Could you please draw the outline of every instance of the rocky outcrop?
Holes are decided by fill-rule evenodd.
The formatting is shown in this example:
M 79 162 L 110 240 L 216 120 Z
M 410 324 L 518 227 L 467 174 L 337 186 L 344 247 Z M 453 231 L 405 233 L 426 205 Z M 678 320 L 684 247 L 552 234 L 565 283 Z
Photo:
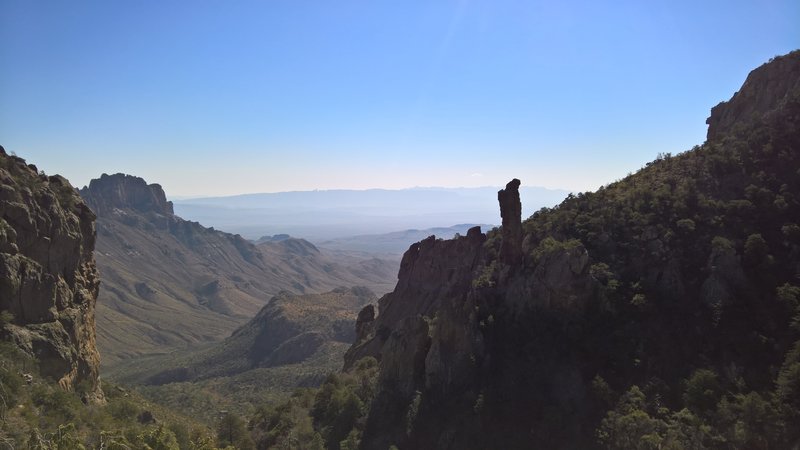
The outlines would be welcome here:
M 712 108 L 710 117 L 705 121 L 709 125 L 706 139 L 711 140 L 716 139 L 728 133 L 734 126 L 743 127 L 748 125 L 752 120 L 762 118 L 772 111 L 780 108 L 786 100 L 800 91 L 800 49 L 783 56 L 777 56 L 769 62 L 751 71 L 741 88 L 730 100 L 722 102 Z
M 438 240 L 433 235 L 418 243 L 412 244 L 403 257 L 395 290 L 378 300 L 380 313 L 376 319 L 370 318 L 375 312 L 367 307 L 359 316 L 357 327 L 358 340 L 348 351 L 345 357 L 345 369 L 351 368 L 355 362 L 364 357 L 369 356 L 380 358 L 387 340 L 405 319 L 425 316 L 432 318 L 441 307 L 443 302 L 450 301 L 463 304 L 466 293 L 470 290 L 475 273 L 481 264 L 483 256 L 483 247 L 486 237 L 477 226 L 468 231 L 468 235 L 450 240 Z
M 702 285 L 702 297 L 705 303 L 717 309 L 727 305 L 735 298 L 735 293 L 744 291 L 748 289 L 746 278 L 738 257 L 730 241 L 722 238 L 718 238 L 713 242 L 706 269 L 709 275 Z
M 520 367 L 510 355 L 518 351 L 516 338 L 497 338 L 508 332 L 505 327 L 520 324 L 520 318 L 541 311 L 544 318 L 556 310 L 566 318 L 552 321 L 557 324 L 583 313 L 598 283 L 589 276 L 589 255 L 582 245 L 556 246 L 535 258 L 525 257 L 522 251 L 521 206 L 518 191 L 520 181 L 515 179 L 497 194 L 504 225 L 501 231 L 493 231 L 490 240 L 476 226 L 465 236 L 443 241 L 432 236 L 411 246 L 403 258 L 396 289 L 380 299 L 377 318 L 371 305 L 363 309 L 356 323 L 356 341 L 346 354 L 344 368 L 348 370 L 364 357 L 376 357 L 380 366 L 377 394 L 373 401 L 363 434 L 362 447 L 368 449 L 386 448 L 393 444 L 409 448 L 478 448 L 489 444 L 471 433 L 480 433 L 480 418 L 475 413 L 491 390 L 501 391 L 520 381 L 496 377 L 496 372 L 504 372 L 510 377 L 519 376 Z M 558 394 L 558 401 L 564 403 L 577 402 L 585 390 L 577 370 L 567 362 L 550 363 L 550 368 L 557 377 L 542 376 Z M 546 344 L 548 352 L 554 348 Z
M 594 192 L 570 196 L 554 209 L 545 208 L 521 224 L 517 179 L 498 193 L 503 228 L 442 242 L 432 237 L 411 246 L 404 256 L 396 289 L 380 299 L 378 313 L 365 307 L 356 324 L 357 339 L 345 356 L 344 370 L 359 366 L 357 359 L 376 357 L 381 371 L 363 430 L 360 449 L 456 449 L 599 448 L 597 429 L 624 392 L 637 385 L 659 410 L 686 411 L 687 379 L 696 369 L 715 370 L 724 389 L 738 392 L 743 386 L 766 399 L 774 388 L 776 368 L 797 351 L 791 316 L 797 317 L 796 296 L 800 252 L 795 245 L 800 214 L 800 160 L 797 150 L 800 139 L 800 52 L 794 52 L 752 72 L 739 94 L 715 108 L 709 121 L 709 143 L 681 155 L 660 158 L 637 173 Z M 795 306 L 790 315 L 786 299 Z
M 529 267 L 525 276 L 518 276 L 508 281 L 505 296 L 505 305 L 511 308 L 522 309 L 529 307 L 579 311 L 587 306 L 587 300 L 593 294 L 596 283 L 589 274 L 589 255 L 584 245 L 577 245 L 573 247 L 557 248 L 543 254 L 535 265 Z
M 39 361 L 42 374 L 53 378 L 66 390 L 80 390 L 86 401 L 103 402 L 103 396 L 98 378 L 99 356 L 95 342 L 95 307 L 99 283 L 93 252 L 95 244 L 95 216 L 67 180 L 59 176 L 46 176 L 20 158 L 8 155 L 0 148 L 0 309 L 14 317 L 2 329 L 3 335 Z
M 522 255 L 521 203 L 519 193 L 520 180 L 514 179 L 507 184 L 505 189 L 498 191 L 498 198 L 502 220 L 502 241 L 500 253 L 500 260 L 509 265 L 516 265 L 521 261 Z
M 165 193 L 159 184 L 148 184 L 141 178 L 120 173 L 112 175 L 102 174 L 100 178 L 91 180 L 89 186 L 80 190 L 80 194 L 95 213 L 99 216 L 109 215 L 116 209 L 129 209 L 140 212 L 149 212 L 170 216 L 174 214 L 172 202 L 167 201 Z

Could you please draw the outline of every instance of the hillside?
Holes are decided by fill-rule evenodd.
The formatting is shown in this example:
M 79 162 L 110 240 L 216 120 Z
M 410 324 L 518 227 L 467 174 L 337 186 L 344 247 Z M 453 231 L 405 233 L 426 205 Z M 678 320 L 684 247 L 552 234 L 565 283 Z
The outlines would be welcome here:
M 159 353 L 221 339 L 250 318 L 274 295 L 283 290 L 300 293 L 326 291 L 342 285 L 365 285 L 382 293 L 394 284 L 393 265 L 380 260 L 360 259 L 342 264 L 321 254 L 312 244 L 298 239 L 256 246 L 239 236 L 221 232 L 181 218 L 173 213 L 173 208 L 160 186 L 129 175 L 117 174 L 96 179 L 79 191 L 86 202 L 97 213 L 97 263 L 101 278 L 97 316 L 97 334 L 104 365 L 111 365 L 121 360 L 146 354 Z
M 344 374 L 327 380 L 306 412 L 328 448 L 384 449 L 394 445 L 401 449 L 570 448 L 638 449 L 643 448 L 796 448 L 800 441 L 800 155 L 800 50 L 756 68 L 731 100 L 713 107 L 707 142 L 679 155 L 662 155 L 635 174 L 590 193 L 571 195 L 555 208 L 544 208 L 522 223 L 518 179 L 498 193 L 503 228 L 484 235 L 478 227 L 451 241 L 428 239 L 412 246 L 403 258 L 396 289 L 380 299 L 378 316 L 370 305 L 359 314 L 357 342 L 347 351 Z M 279 443 L 283 432 L 272 425 L 285 416 L 279 408 L 263 414 L 252 433 Z M 370 370 L 377 359 L 379 373 Z M 300 408 L 291 401 L 284 408 Z
M 362 287 L 336 289 L 327 293 L 298 295 L 282 292 L 275 296 L 249 321 L 237 329 L 223 341 L 194 350 L 139 359 L 127 364 L 120 364 L 105 375 L 118 382 L 134 386 L 150 398 L 210 420 L 208 414 L 220 409 L 230 409 L 242 412 L 250 412 L 265 400 L 285 399 L 297 387 L 317 387 L 328 374 L 339 370 L 345 350 L 355 338 L 355 322 L 359 309 L 378 299 L 370 290 Z M 202 411 L 205 404 L 214 404 L 210 411 Z
M 423 242 L 404 256 L 397 290 L 381 299 L 380 314 L 370 328 L 389 332 L 363 334 L 348 360 L 365 354 L 380 357 L 379 389 L 364 430 L 363 448 L 382 448 L 392 443 L 412 448 L 527 448 L 531 442 L 550 449 L 601 446 L 620 448 L 644 438 L 674 446 L 782 447 L 800 438 L 797 420 L 797 330 L 790 327 L 800 299 L 800 233 L 800 51 L 756 68 L 733 99 L 712 109 L 707 143 L 678 156 L 664 155 L 636 174 L 593 193 L 570 196 L 558 207 L 539 211 L 521 225 L 517 181 L 499 193 L 503 230 L 484 238 L 477 233 L 449 242 Z M 421 397 L 413 423 L 402 423 L 414 395 Z M 461 263 L 454 269 L 428 271 L 456 260 Z

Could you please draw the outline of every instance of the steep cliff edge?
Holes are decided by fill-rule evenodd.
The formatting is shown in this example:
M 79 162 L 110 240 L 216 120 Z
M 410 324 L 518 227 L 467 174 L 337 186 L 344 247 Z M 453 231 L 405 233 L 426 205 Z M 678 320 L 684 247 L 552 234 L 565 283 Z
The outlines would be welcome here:
M 630 443 L 649 441 L 656 447 L 693 448 L 789 448 L 799 442 L 800 348 L 800 154 L 800 52 L 793 52 L 755 70 L 735 98 L 713 109 L 707 143 L 684 153 L 660 157 L 635 174 L 592 193 L 570 195 L 559 207 L 541 210 L 521 223 L 515 179 L 498 196 L 504 227 L 443 242 L 430 238 L 412 246 L 403 258 L 396 290 L 380 299 L 377 316 L 373 305 L 365 307 L 357 318 L 356 341 L 345 356 L 346 371 L 366 356 L 378 359 L 381 373 L 362 428 L 360 448 L 471 449 L 498 448 L 635 448 Z M 756 415 L 749 415 L 756 399 L 771 399 Z
M 797 50 L 787 55 L 775 57 L 769 62 L 751 71 L 741 88 L 730 100 L 722 102 L 712 108 L 710 117 L 705 121 L 709 125 L 707 135 L 708 140 L 719 138 L 731 131 L 733 126 L 743 127 L 751 124 L 754 119 L 758 120 L 783 106 L 797 96 L 800 91 L 800 59 Z
M 56 380 L 64 389 L 81 391 L 87 401 L 102 402 L 103 396 L 98 378 L 99 356 L 95 342 L 95 307 L 99 283 L 93 252 L 95 244 L 95 216 L 67 180 L 59 176 L 46 176 L 20 158 L 8 155 L 0 147 L 0 307 L 7 322 L 2 329 L 2 334 L 39 361 L 41 373 Z
M 99 216 L 106 216 L 112 214 L 115 209 L 129 209 L 144 213 L 152 213 L 170 216 L 174 214 L 172 203 L 167 201 L 165 192 L 159 184 L 146 184 L 142 178 L 124 174 L 118 174 L 112 175 L 102 174 L 100 178 L 91 180 L 89 186 L 80 191 L 82 195 L 95 213 Z

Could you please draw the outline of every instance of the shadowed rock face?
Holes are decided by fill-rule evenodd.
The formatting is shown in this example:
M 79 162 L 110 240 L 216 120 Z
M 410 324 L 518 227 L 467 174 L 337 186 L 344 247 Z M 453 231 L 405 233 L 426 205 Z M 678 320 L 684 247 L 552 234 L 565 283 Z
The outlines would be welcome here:
M 376 391 L 366 418 L 360 448 L 469 449 L 598 448 L 597 428 L 612 405 L 596 396 L 594 379 L 603 380 L 622 392 L 633 386 L 654 386 L 665 406 L 680 412 L 688 376 L 697 368 L 713 367 L 721 375 L 734 366 L 750 388 L 768 395 L 775 387 L 775 373 L 797 344 L 785 306 L 775 293 L 780 286 L 796 286 L 800 269 L 800 240 L 795 232 L 800 211 L 800 134 L 800 52 L 794 52 L 753 71 L 739 93 L 712 111 L 707 144 L 680 155 L 655 161 L 637 173 L 593 193 L 570 196 L 559 206 L 539 211 L 521 225 L 517 179 L 498 193 L 503 229 L 442 241 L 431 237 L 411 246 L 403 258 L 396 289 L 380 299 L 377 314 L 372 306 L 363 309 L 356 324 L 356 341 L 345 355 L 345 371 L 363 357 L 376 357 L 380 368 Z M 651 194 L 664 191 L 657 204 Z
M 505 189 L 498 191 L 498 198 L 502 220 L 502 237 L 503 239 L 500 252 L 500 259 L 507 264 L 512 265 L 518 264 L 522 258 L 522 249 L 521 204 L 519 192 L 520 180 L 514 179 L 507 184 Z
M 95 343 L 95 306 L 99 282 L 93 254 L 95 242 L 95 216 L 65 178 L 58 176 L 46 176 L 20 158 L 7 155 L 0 146 L 0 310 L 13 314 L 13 320 L 2 329 L 2 334 L 39 361 L 42 373 L 58 381 L 63 388 L 71 390 L 79 387 L 87 400 L 101 402 L 103 397 L 98 378 L 99 356 Z
M 478 226 L 470 229 L 467 235 L 450 240 L 438 240 L 433 236 L 412 245 L 402 258 L 396 289 L 379 300 L 380 315 L 374 319 L 374 307 L 370 305 L 364 308 L 359 315 L 357 325 L 357 341 L 345 356 L 345 368 L 349 368 L 358 360 L 367 356 L 380 357 L 391 333 L 400 328 L 404 320 L 422 316 L 432 317 L 445 301 L 462 301 L 482 260 L 482 246 L 486 238 Z

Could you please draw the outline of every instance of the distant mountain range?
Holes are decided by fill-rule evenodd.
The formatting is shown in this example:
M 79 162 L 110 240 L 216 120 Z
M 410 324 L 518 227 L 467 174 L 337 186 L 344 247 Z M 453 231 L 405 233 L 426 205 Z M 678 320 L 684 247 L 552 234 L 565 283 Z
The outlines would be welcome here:
M 254 315 L 277 292 L 318 293 L 342 286 L 365 285 L 379 294 L 391 290 L 396 280 L 398 262 L 349 255 L 338 252 L 335 258 L 307 241 L 292 238 L 276 242 L 266 242 L 257 246 L 239 236 L 215 230 L 184 219 L 175 214 L 161 187 L 130 175 L 102 175 L 79 192 L 97 216 L 96 260 L 102 281 L 98 298 L 97 321 L 98 342 L 105 365 L 150 353 L 159 353 L 221 339 Z
M 371 234 L 343 237 L 321 241 L 317 243 L 319 247 L 334 251 L 361 252 L 365 254 L 372 254 L 387 258 L 400 258 L 410 245 L 433 235 L 441 239 L 450 239 L 457 235 L 465 235 L 469 229 L 477 225 L 474 224 L 459 224 L 448 227 L 439 227 L 423 229 L 410 229 L 380 234 Z M 485 231 L 492 229 L 494 225 L 479 225 Z M 278 240 L 281 235 L 271 237 Z
M 496 221 L 497 186 L 476 188 L 414 188 L 398 190 L 371 189 L 367 190 L 331 190 L 270 193 L 178 200 L 174 202 L 176 214 L 233 233 L 238 233 L 249 239 L 256 239 L 264 235 L 289 234 L 317 242 L 349 236 L 386 233 L 409 229 L 423 229 L 458 223 L 492 223 Z M 569 191 L 523 186 L 520 191 L 525 209 L 522 213 L 527 216 L 541 208 L 555 206 L 568 195 Z

